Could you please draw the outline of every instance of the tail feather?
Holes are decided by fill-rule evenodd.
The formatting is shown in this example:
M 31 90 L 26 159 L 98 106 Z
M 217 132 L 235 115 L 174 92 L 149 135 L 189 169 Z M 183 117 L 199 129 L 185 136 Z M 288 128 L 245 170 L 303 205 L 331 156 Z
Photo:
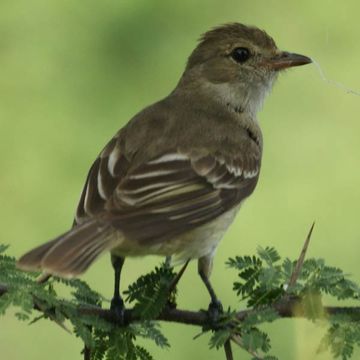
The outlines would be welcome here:
M 31 271 L 36 271 L 41 270 L 41 260 L 51 248 L 58 240 L 58 238 L 57 238 L 50 241 L 35 248 L 24 255 L 18 260 L 17 265 L 20 268 L 24 270 Z
M 94 220 L 91 220 L 76 226 L 69 231 L 53 240 L 34 249 L 24 255 L 19 259 L 17 264 L 19 268 L 26 270 L 42 270 L 50 274 L 68 278 L 80 275 L 91 265 L 101 253 L 114 247 L 119 243 L 119 237 L 115 235 L 113 230 L 107 225 Z

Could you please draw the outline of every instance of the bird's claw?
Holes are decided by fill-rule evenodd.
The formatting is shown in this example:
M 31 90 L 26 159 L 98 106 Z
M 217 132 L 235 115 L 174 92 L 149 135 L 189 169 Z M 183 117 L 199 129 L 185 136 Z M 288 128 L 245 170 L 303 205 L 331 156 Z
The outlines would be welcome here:
M 211 329 L 215 329 L 218 328 L 218 323 L 220 318 L 224 311 L 223 312 L 223 307 L 220 301 L 218 300 L 214 300 L 210 302 L 207 312 L 208 324 Z
M 123 326 L 124 324 L 125 326 L 125 307 L 122 298 L 118 297 L 114 297 L 111 301 L 110 310 L 114 313 L 115 317 L 117 323 Z

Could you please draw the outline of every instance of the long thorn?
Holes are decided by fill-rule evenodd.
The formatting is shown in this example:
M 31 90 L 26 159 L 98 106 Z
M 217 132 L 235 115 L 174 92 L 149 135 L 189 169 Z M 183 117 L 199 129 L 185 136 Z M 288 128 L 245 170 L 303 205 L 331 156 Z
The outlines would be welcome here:
M 182 276 L 186 269 L 190 261 L 190 259 L 185 262 L 185 263 L 175 277 L 171 283 L 169 287 L 169 294 L 171 294 L 173 292 Z
M 240 335 L 233 334 L 231 337 L 231 340 L 240 347 L 246 351 L 251 355 L 255 358 L 253 359 L 262 360 L 263 358 L 257 352 L 250 349 L 246 349 L 244 346 L 243 341 Z
M 71 331 L 61 322 L 57 319 L 56 319 L 55 315 L 48 311 L 47 310 L 35 297 L 34 299 L 34 305 L 36 305 L 39 310 L 45 315 L 49 317 L 50 321 L 51 320 L 68 333 L 71 334 Z
M 296 264 L 291 276 L 290 280 L 288 284 L 288 288 L 289 288 L 295 285 L 299 277 L 305 259 L 306 253 L 308 248 L 312 233 L 314 228 L 315 222 L 313 222 L 303 246 L 302 250 Z

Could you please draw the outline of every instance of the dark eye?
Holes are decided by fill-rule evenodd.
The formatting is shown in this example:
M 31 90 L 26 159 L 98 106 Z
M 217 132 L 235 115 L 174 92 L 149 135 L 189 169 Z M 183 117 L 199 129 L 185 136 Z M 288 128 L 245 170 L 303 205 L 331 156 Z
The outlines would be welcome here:
M 250 52 L 247 48 L 241 47 L 237 48 L 236 48 L 232 51 L 231 56 L 235 61 L 239 63 L 243 63 L 248 60 L 250 56 Z

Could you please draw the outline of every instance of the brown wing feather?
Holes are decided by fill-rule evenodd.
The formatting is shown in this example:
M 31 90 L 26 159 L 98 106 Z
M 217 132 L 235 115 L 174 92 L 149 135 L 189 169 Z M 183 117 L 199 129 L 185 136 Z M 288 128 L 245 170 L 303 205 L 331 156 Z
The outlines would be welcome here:
M 182 154 L 178 152 L 173 152 L 153 160 L 139 167 L 133 172 L 129 172 L 125 178 L 117 187 L 112 198 L 107 218 L 114 227 L 123 231 L 126 237 L 142 244 L 159 243 L 208 222 L 234 207 L 251 194 L 257 184 L 260 162 L 249 162 L 252 167 L 244 167 L 243 162 L 228 164 L 224 158 L 198 154 Z
M 87 219 L 92 217 L 105 211 L 107 201 L 111 198 L 116 187 L 125 175 L 129 167 L 129 163 L 126 158 L 122 153 L 120 147 L 120 139 L 117 134 L 106 146 L 92 165 L 89 171 L 80 199 L 77 209 L 75 219 L 75 224 L 81 223 Z
M 77 222 L 99 215 L 113 227 L 123 232 L 126 238 L 144 244 L 161 242 L 210 221 L 235 206 L 252 193 L 257 183 L 260 165 L 261 149 L 249 138 L 248 148 L 238 154 L 227 156 L 220 151 L 210 153 L 199 149 L 195 150 L 173 149 L 133 167 L 124 155 L 125 151 L 121 145 L 120 138 L 114 138 L 105 148 L 90 170 L 77 212 Z M 131 161 L 132 165 L 138 161 Z

